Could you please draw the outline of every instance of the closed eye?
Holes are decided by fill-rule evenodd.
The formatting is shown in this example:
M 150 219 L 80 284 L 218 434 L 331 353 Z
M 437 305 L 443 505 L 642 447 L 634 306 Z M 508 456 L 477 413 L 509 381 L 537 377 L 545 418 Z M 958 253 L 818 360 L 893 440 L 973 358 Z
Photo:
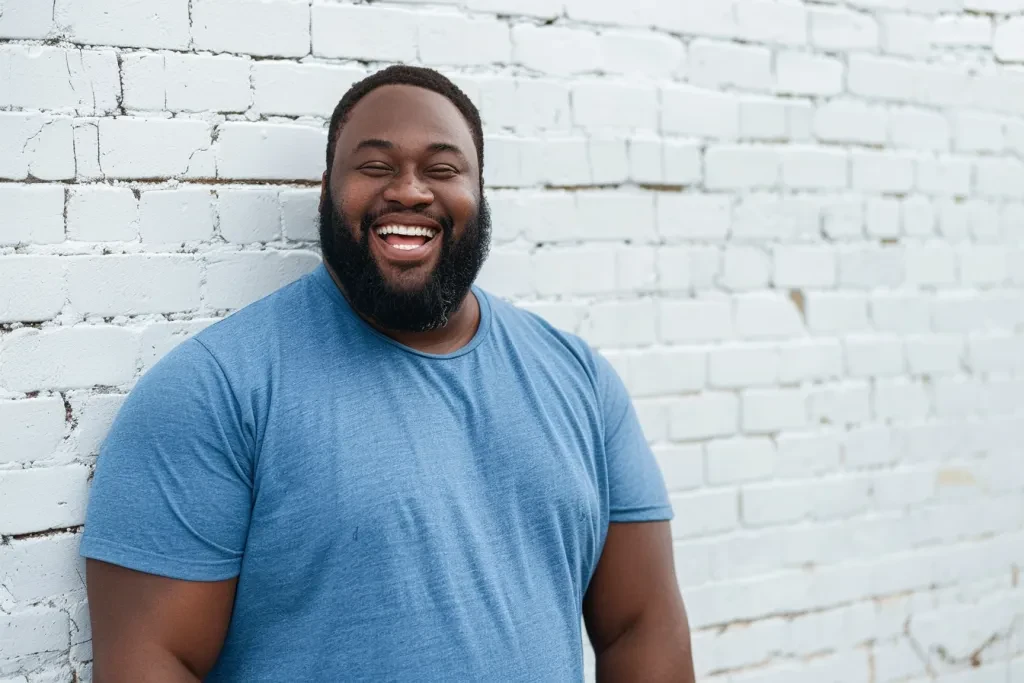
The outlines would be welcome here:
M 434 177 L 445 179 L 451 178 L 459 174 L 458 169 L 447 165 L 441 165 L 439 166 L 434 166 L 428 169 L 427 168 L 427 173 Z
M 380 177 L 392 173 L 391 167 L 381 162 L 370 162 L 359 167 L 359 170 L 365 174 L 374 177 Z

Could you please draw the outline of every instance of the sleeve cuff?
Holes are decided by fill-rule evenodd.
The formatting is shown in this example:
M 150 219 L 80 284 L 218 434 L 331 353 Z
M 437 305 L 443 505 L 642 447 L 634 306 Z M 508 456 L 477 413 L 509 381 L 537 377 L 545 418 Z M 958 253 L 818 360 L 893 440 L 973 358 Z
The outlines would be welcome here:
M 609 521 L 613 523 L 630 522 L 671 521 L 674 517 L 674 512 L 671 505 L 657 505 L 650 506 L 609 510 Z
M 239 575 L 241 564 L 241 557 L 215 560 L 194 560 L 184 561 L 179 558 L 172 558 L 127 546 L 101 538 L 84 535 L 80 545 L 80 556 L 101 561 L 138 571 L 174 579 L 196 581 L 218 581 L 230 579 Z

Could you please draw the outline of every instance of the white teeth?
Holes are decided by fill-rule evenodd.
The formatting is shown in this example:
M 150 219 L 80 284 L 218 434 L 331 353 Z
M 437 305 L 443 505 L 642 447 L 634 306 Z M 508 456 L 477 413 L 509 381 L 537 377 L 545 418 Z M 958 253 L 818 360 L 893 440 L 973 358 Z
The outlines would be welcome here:
M 421 236 L 430 238 L 434 236 L 436 230 L 427 227 L 421 226 L 393 225 L 385 225 L 376 229 L 376 233 L 382 237 L 391 234 L 395 234 L 409 236 Z
M 402 250 L 410 250 L 414 249 L 419 248 L 420 245 L 398 244 L 392 244 L 391 247 Z

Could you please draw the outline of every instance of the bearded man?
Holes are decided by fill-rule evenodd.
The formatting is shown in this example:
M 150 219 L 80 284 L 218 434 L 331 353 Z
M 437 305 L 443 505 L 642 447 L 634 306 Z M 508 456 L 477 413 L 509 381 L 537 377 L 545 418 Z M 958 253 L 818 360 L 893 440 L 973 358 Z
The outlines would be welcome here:
M 675 578 L 666 488 L 623 384 L 606 360 L 578 339 L 474 285 L 489 248 L 490 218 L 483 190 L 483 136 L 478 110 L 452 82 L 433 70 L 400 66 L 377 72 L 345 93 L 330 123 L 321 196 L 320 234 L 323 262 L 315 271 L 207 328 L 173 350 L 141 378 L 126 400 L 100 453 L 83 536 L 97 683 L 365 681 L 582 681 L 584 628 L 596 653 L 598 681 L 693 682 L 687 617 Z

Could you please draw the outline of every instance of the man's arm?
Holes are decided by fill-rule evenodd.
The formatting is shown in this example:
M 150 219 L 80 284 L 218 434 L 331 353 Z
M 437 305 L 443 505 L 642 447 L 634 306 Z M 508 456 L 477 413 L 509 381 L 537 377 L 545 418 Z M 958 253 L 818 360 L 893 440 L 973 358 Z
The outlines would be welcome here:
M 93 672 L 95 683 L 197 683 L 205 677 L 213 666 L 222 647 L 229 623 L 235 594 L 236 579 L 212 582 L 182 581 L 139 572 L 89 558 L 86 562 L 87 586 L 93 641 Z
M 604 549 L 583 602 L 583 616 L 597 662 L 597 679 L 599 683 L 642 681 L 646 683 L 695 683 L 688 620 L 675 575 L 670 527 L 668 522 L 610 523 Z

